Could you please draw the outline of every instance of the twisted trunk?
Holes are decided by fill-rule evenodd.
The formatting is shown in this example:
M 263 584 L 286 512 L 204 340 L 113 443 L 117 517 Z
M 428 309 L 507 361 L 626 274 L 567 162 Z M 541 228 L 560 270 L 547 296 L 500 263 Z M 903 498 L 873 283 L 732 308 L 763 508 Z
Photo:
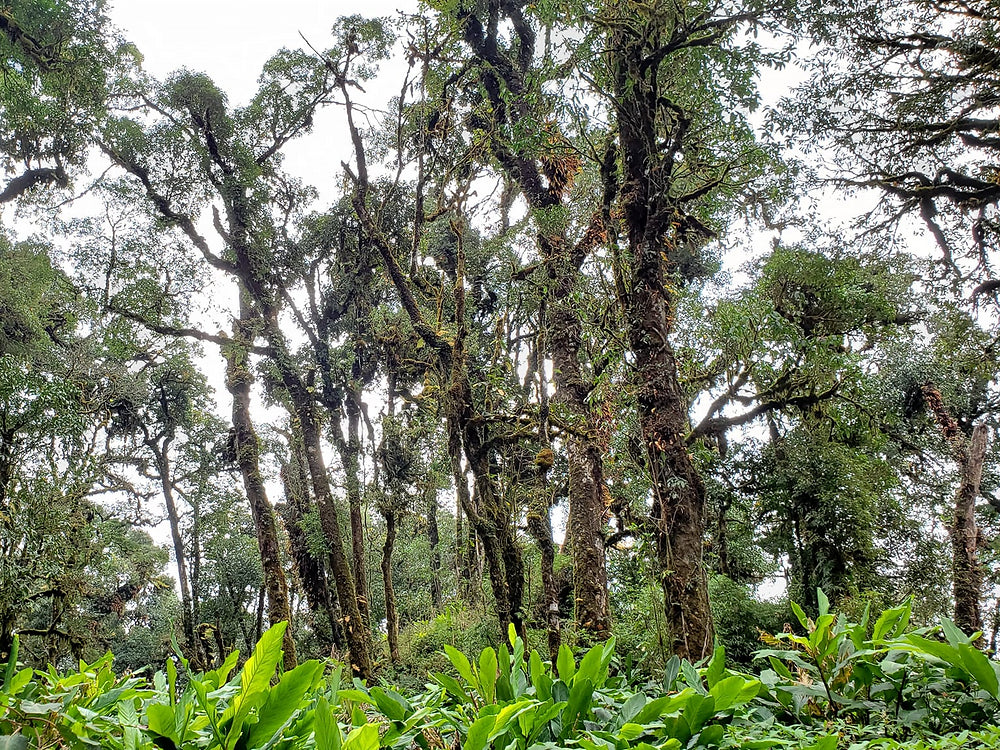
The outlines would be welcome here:
M 280 552 L 274 511 L 268 498 L 259 467 L 259 442 L 251 417 L 251 376 L 248 348 L 252 340 L 250 311 L 244 300 L 241 304 L 241 319 L 236 322 L 233 341 L 223 352 L 227 362 L 226 385 L 233 398 L 232 415 L 234 452 L 251 510 L 264 578 L 263 584 L 267 597 L 267 620 L 272 626 L 280 622 L 289 622 L 283 638 L 284 664 L 286 671 L 296 665 L 295 647 L 290 620 L 291 616 L 287 582 L 281 565 Z

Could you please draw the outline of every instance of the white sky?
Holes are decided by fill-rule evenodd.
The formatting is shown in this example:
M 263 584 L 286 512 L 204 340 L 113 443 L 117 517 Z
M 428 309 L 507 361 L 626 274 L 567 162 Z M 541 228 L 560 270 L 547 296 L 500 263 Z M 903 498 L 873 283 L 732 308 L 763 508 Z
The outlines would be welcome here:
M 335 0 L 281 0 L 275 3 L 258 0 L 119 0 L 113 2 L 110 14 L 113 22 L 141 52 L 145 70 L 161 80 L 180 67 L 208 74 L 228 96 L 231 105 L 246 104 L 256 91 L 258 75 L 264 63 L 278 50 L 304 48 L 303 34 L 314 47 L 321 50 L 331 46 L 330 30 L 338 17 L 355 14 L 371 17 L 396 17 L 400 11 L 413 12 L 417 7 L 417 0 L 368 0 L 362 5 Z M 321 203 L 331 201 L 342 171 L 341 162 L 350 158 L 347 131 L 339 108 L 333 107 L 317 116 L 314 133 L 288 145 L 285 150 L 287 170 L 320 189 Z M 398 92 L 398 77 L 386 75 L 386 84 L 367 86 L 367 93 L 358 97 L 365 102 L 377 106 Z

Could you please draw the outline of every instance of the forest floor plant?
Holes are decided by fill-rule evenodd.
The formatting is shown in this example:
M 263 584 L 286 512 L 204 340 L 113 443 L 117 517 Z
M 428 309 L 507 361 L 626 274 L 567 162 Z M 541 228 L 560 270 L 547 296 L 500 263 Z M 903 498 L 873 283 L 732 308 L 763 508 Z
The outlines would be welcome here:
M 757 654 L 770 665 L 757 676 L 729 669 L 722 646 L 700 666 L 674 657 L 656 678 L 622 667 L 612 639 L 577 656 L 564 644 L 554 665 L 544 660 L 510 629 L 508 643 L 486 648 L 473 658 L 446 644 L 447 671 L 433 672 L 422 690 L 397 690 L 388 684 L 341 683 L 341 666 L 311 660 L 285 672 L 281 669 L 284 622 L 269 629 L 237 672 L 241 655 L 234 651 L 218 669 L 195 674 L 183 658 L 172 659 L 150 679 L 114 674 L 111 654 L 68 673 L 17 668 L 16 653 L 0 672 L 0 749 L 103 747 L 124 750 L 200 748 L 226 750 L 381 750 L 547 750 L 560 747 L 587 750 L 680 750 L 684 748 L 797 748 L 801 750 L 941 750 L 1000 747 L 1000 666 L 976 649 L 973 641 L 946 619 L 939 628 L 910 628 L 910 603 L 853 622 L 832 613 L 823 592 L 815 621 L 795 606 L 801 630 L 762 637 L 770 647 Z

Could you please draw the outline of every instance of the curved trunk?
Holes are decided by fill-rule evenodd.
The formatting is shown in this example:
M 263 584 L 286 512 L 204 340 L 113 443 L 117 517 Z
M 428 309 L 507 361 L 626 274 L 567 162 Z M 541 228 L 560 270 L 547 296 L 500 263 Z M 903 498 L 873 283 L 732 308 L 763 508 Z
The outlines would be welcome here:
M 383 580 L 386 612 L 387 636 L 391 661 L 397 665 L 400 661 L 400 657 L 398 643 L 399 627 L 395 593 L 392 578 L 392 559 L 397 532 L 397 514 L 390 510 L 383 513 L 386 521 L 386 536 L 382 553 L 381 568 Z
M 195 638 L 192 599 L 184 545 L 180 527 L 180 518 L 174 497 L 169 454 L 171 438 L 167 438 L 158 446 L 153 440 L 146 443 L 154 453 L 166 510 L 178 576 L 178 585 L 180 589 L 182 610 L 182 626 L 185 644 L 198 662 L 198 645 Z
M 241 305 L 241 318 L 235 325 L 233 343 L 223 352 L 227 362 L 226 385 L 233 398 L 232 414 L 234 453 L 242 478 L 255 529 L 264 578 L 263 584 L 267 597 L 267 618 L 270 625 L 288 621 L 283 640 L 285 670 L 290 669 L 296 665 L 295 647 L 290 620 L 291 616 L 287 582 L 281 565 L 280 552 L 274 511 L 268 498 L 259 466 L 259 444 L 251 416 L 251 375 L 249 369 L 248 347 L 253 335 L 246 330 L 253 324 L 248 319 L 249 311 L 244 301 Z

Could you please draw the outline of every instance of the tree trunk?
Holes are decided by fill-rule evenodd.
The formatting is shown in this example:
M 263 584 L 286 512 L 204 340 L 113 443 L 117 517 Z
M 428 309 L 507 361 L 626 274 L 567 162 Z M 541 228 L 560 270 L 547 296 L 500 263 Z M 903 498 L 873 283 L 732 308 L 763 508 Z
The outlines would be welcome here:
M 352 558 L 356 591 L 358 600 L 358 607 L 366 627 L 370 626 L 368 574 L 367 568 L 362 507 L 360 459 L 361 446 L 360 441 L 360 409 L 356 399 L 360 399 L 360 394 L 347 394 L 345 407 L 347 415 L 348 429 L 346 441 L 337 440 L 345 474 L 352 536 Z
M 953 554 L 953 591 L 955 602 L 954 623 L 965 632 L 969 634 L 983 629 L 980 606 L 982 583 L 982 572 L 977 553 L 979 533 L 975 516 L 976 500 L 980 491 L 980 485 L 987 447 L 988 427 L 981 423 L 976 425 L 962 453 L 960 482 L 954 505 L 954 519 L 950 531 Z
M 268 622 L 272 626 L 280 622 L 289 623 L 283 638 L 284 666 L 287 671 L 296 665 L 295 645 L 290 621 L 291 617 L 287 582 L 282 566 L 274 511 L 268 498 L 259 466 L 259 444 L 251 416 L 251 375 L 248 348 L 254 338 L 249 308 L 244 299 L 241 303 L 241 318 L 235 324 L 233 343 L 223 351 L 227 362 L 226 385 L 233 398 L 232 415 L 234 452 L 251 510 L 263 572 L 263 585 L 266 592 Z
M 384 514 L 386 525 L 386 536 L 382 553 L 381 568 L 383 580 L 386 613 L 387 635 L 391 661 L 396 665 L 400 662 L 399 646 L 398 645 L 399 627 L 395 593 L 392 578 L 392 560 L 397 532 L 397 512 L 388 509 Z
M 339 615 L 326 578 L 326 573 L 322 561 L 313 555 L 302 522 L 309 506 L 307 469 L 300 440 L 295 434 L 288 434 L 291 461 L 280 469 L 286 500 L 284 520 L 298 573 L 317 632 L 328 653 L 331 647 L 344 648 L 346 644 L 339 626 Z
M 435 612 L 439 611 L 442 605 L 441 560 L 439 542 L 437 488 L 433 482 L 429 482 L 427 490 L 427 528 L 430 557 L 431 584 L 430 588 L 432 606 Z
M 552 495 L 548 485 L 547 474 L 554 464 L 554 455 L 550 445 L 549 429 L 550 408 L 547 379 L 544 366 L 536 368 L 538 386 L 539 408 L 538 442 L 540 447 L 534 461 L 536 476 L 527 517 L 527 530 L 536 541 L 540 555 L 540 570 L 542 581 L 542 604 L 545 615 L 549 655 L 552 665 L 556 664 L 561 642 L 561 627 L 559 607 L 559 591 L 554 572 L 555 548 L 552 538 L 551 515 Z M 546 337 L 545 324 L 546 305 L 543 299 L 539 315 L 540 322 L 535 351 L 544 351 Z
M 551 284 L 546 337 L 553 364 L 553 378 L 556 388 L 554 400 L 563 406 L 568 423 L 569 523 L 567 528 L 574 574 L 575 618 L 578 627 L 593 638 L 606 639 L 610 634 L 610 612 L 608 600 L 604 529 L 606 509 L 605 505 L 602 451 L 596 442 L 594 421 L 587 400 L 592 385 L 586 382 L 580 360 L 582 329 L 573 294 L 584 257 L 583 248 L 570 249 L 564 239 L 540 237 L 539 243 L 543 251 Z
M 192 599 L 183 539 L 180 527 L 180 519 L 173 492 L 169 454 L 170 444 L 173 438 L 167 437 L 159 444 L 152 440 L 147 440 L 147 446 L 153 451 L 157 464 L 157 468 L 166 509 L 178 576 L 178 585 L 180 589 L 182 610 L 182 626 L 186 648 L 190 650 L 196 661 L 198 660 L 198 651 L 194 629 Z
M 470 543 L 474 544 L 474 531 L 470 521 L 468 537 L 464 533 L 463 515 L 465 515 L 465 508 L 471 508 L 475 511 L 469 490 L 468 479 L 463 465 L 460 429 L 455 419 L 449 418 L 447 422 L 448 434 L 448 449 L 453 481 L 455 485 L 456 495 L 456 567 L 459 595 L 469 603 L 474 603 L 478 601 L 479 584 L 474 581 L 472 571 L 474 550 L 470 549 Z
M 329 569 L 335 581 L 342 610 L 345 634 L 349 649 L 352 672 L 361 679 L 371 678 L 372 671 L 370 637 L 366 626 L 360 614 L 352 572 L 345 553 L 337 509 L 331 491 L 322 450 L 319 424 L 315 414 L 315 405 L 307 391 L 296 389 L 291 393 L 295 403 L 296 415 L 300 422 L 308 467 L 322 529 L 329 545 Z
M 613 78 L 620 152 L 623 169 L 620 200 L 628 241 L 628 260 L 616 258 L 624 283 L 619 286 L 620 303 L 627 317 L 628 340 L 634 364 L 637 408 L 653 492 L 652 519 L 655 525 L 656 552 L 665 599 L 665 621 L 674 654 L 695 661 L 713 652 L 714 633 L 703 556 L 705 488 L 687 450 L 688 401 L 679 383 L 677 363 L 670 339 L 674 327 L 677 299 L 677 258 L 684 257 L 704 241 L 705 227 L 684 213 L 684 207 L 672 197 L 672 151 L 660 148 L 661 142 L 681 143 L 689 123 L 684 117 L 669 118 L 663 111 L 656 65 L 651 75 L 644 70 L 665 20 L 655 18 L 648 23 L 656 29 L 635 29 L 615 24 L 608 42 Z

